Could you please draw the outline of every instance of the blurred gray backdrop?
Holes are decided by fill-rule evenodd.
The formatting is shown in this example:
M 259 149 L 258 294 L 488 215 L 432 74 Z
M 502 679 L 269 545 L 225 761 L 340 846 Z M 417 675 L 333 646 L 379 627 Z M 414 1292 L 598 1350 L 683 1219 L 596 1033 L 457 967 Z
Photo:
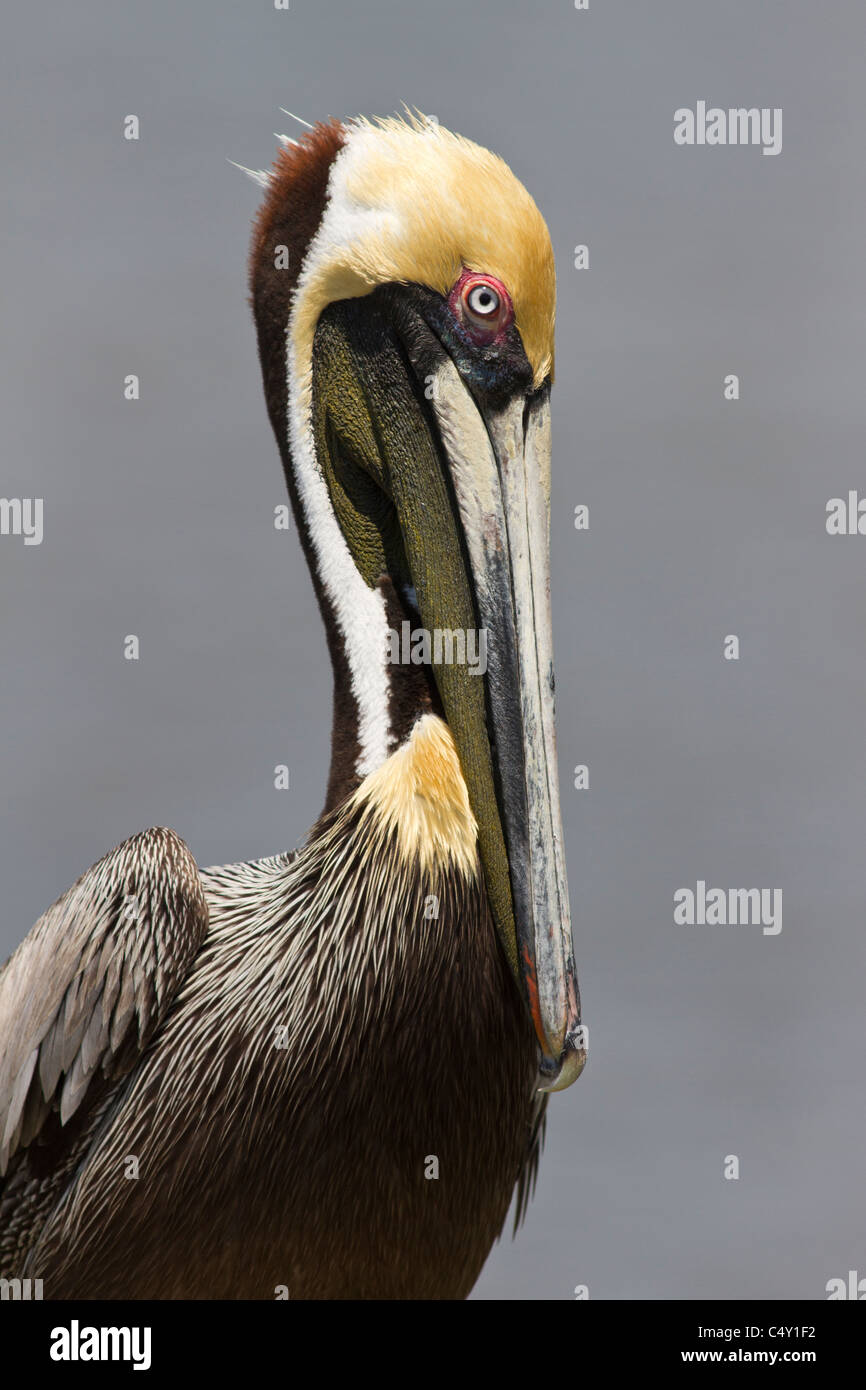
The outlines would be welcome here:
M 522 1234 L 494 1248 L 476 1297 L 567 1300 L 584 1283 L 593 1298 L 824 1298 L 827 1279 L 866 1269 L 863 1232 L 864 1112 L 866 537 L 830 538 L 825 529 L 826 500 L 865 487 L 863 5 L 801 0 L 593 0 L 585 13 L 568 0 L 291 0 L 291 10 L 219 0 L 51 3 L 7 10 L 2 63 L 4 278 L 0 495 L 45 498 L 44 544 L 0 536 L 2 959 L 62 889 L 116 842 L 155 822 L 175 827 L 203 865 L 275 853 L 298 843 L 321 807 L 328 761 L 331 685 L 324 638 L 297 538 L 272 529 L 284 484 L 263 401 L 246 287 L 247 242 L 258 191 L 225 160 L 268 167 L 288 108 L 308 119 L 394 112 L 404 100 L 503 155 L 535 196 L 551 227 L 559 272 L 553 546 L 559 740 L 569 870 L 590 1061 L 576 1088 L 554 1098 L 537 1195 Z M 783 151 L 675 146 L 673 111 L 697 104 L 784 108 Z M 672 895 L 701 878 L 712 887 L 781 888 L 784 928 L 675 926 Z M 141 401 L 123 400 L 125 374 L 140 374 Z M 290 766 L 291 791 L 273 790 L 273 766 Z M 122 659 L 127 633 L 140 635 L 140 662 Z M 137 144 L 121 138 L 128 113 L 142 121 Z M 740 401 L 722 398 L 727 373 L 740 375 Z M 590 789 L 572 790 L 575 765 L 589 765 Z M 739 635 L 740 661 L 722 659 L 726 635 Z M 590 269 L 573 269 L 575 245 L 589 245 Z M 575 505 L 590 507 L 589 531 L 574 530 Z M 740 1180 L 724 1180 L 725 1155 L 739 1156 Z

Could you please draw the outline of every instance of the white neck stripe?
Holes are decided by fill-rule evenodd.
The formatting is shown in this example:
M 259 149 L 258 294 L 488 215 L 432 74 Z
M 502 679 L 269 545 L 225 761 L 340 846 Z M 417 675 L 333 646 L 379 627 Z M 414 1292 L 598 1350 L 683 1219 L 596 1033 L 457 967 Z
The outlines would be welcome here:
M 387 666 L 387 617 L 384 596 L 379 590 L 369 588 L 357 568 L 336 517 L 323 473 L 316 457 L 312 426 L 312 341 L 302 343 L 297 328 L 309 282 L 329 258 L 336 240 L 345 235 L 344 214 L 338 193 L 340 164 L 348 152 L 348 145 L 336 157 L 329 180 L 328 199 L 320 226 L 310 245 L 298 282 L 286 333 L 289 444 L 301 502 L 318 568 L 318 573 L 343 639 L 359 718 L 358 739 L 360 750 L 356 771 L 363 777 L 380 767 L 392 750 L 389 710 L 389 684 Z

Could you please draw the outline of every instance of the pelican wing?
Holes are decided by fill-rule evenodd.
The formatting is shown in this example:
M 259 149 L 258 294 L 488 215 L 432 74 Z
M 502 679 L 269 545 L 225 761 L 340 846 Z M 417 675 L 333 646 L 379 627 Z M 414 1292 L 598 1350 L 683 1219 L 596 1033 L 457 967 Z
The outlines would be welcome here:
M 156 827 L 129 839 L 98 861 L 43 915 L 0 972 L 0 1176 L 5 1172 L 11 1157 L 32 1142 L 53 1110 L 65 1125 L 100 1082 L 117 1080 L 133 1067 L 165 1015 L 207 933 L 208 910 L 195 861 L 184 843 L 170 830 Z

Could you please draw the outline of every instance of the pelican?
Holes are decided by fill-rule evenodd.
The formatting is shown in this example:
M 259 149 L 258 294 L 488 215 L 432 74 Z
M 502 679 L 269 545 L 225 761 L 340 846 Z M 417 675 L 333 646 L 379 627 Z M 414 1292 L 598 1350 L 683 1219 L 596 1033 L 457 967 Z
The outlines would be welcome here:
M 266 400 L 327 636 L 334 677 L 332 756 L 324 808 L 299 851 L 203 870 L 174 831 L 155 827 L 126 840 L 87 871 L 39 920 L 0 973 L 0 1275 L 42 1280 L 46 1299 L 466 1298 L 515 1201 L 520 1217 L 534 1182 L 548 1093 L 573 1083 L 585 1063 L 563 851 L 554 737 L 549 555 L 550 407 L 556 279 L 549 230 L 529 193 L 499 157 L 416 113 L 401 117 L 322 122 L 279 149 L 256 221 L 250 257 L 251 296 Z

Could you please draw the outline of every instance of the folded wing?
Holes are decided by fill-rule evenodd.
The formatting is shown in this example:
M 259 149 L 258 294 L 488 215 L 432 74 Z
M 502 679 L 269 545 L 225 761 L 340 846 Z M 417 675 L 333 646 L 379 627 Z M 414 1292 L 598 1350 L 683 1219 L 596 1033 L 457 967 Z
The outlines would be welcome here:
M 43 915 L 0 972 L 0 1178 L 16 1153 L 33 1143 L 51 1112 L 57 1112 L 63 1125 L 85 1106 L 103 1081 L 117 1081 L 136 1064 L 165 1015 L 207 934 L 208 911 L 197 867 L 186 845 L 170 829 L 154 828 L 128 839 L 96 863 Z

